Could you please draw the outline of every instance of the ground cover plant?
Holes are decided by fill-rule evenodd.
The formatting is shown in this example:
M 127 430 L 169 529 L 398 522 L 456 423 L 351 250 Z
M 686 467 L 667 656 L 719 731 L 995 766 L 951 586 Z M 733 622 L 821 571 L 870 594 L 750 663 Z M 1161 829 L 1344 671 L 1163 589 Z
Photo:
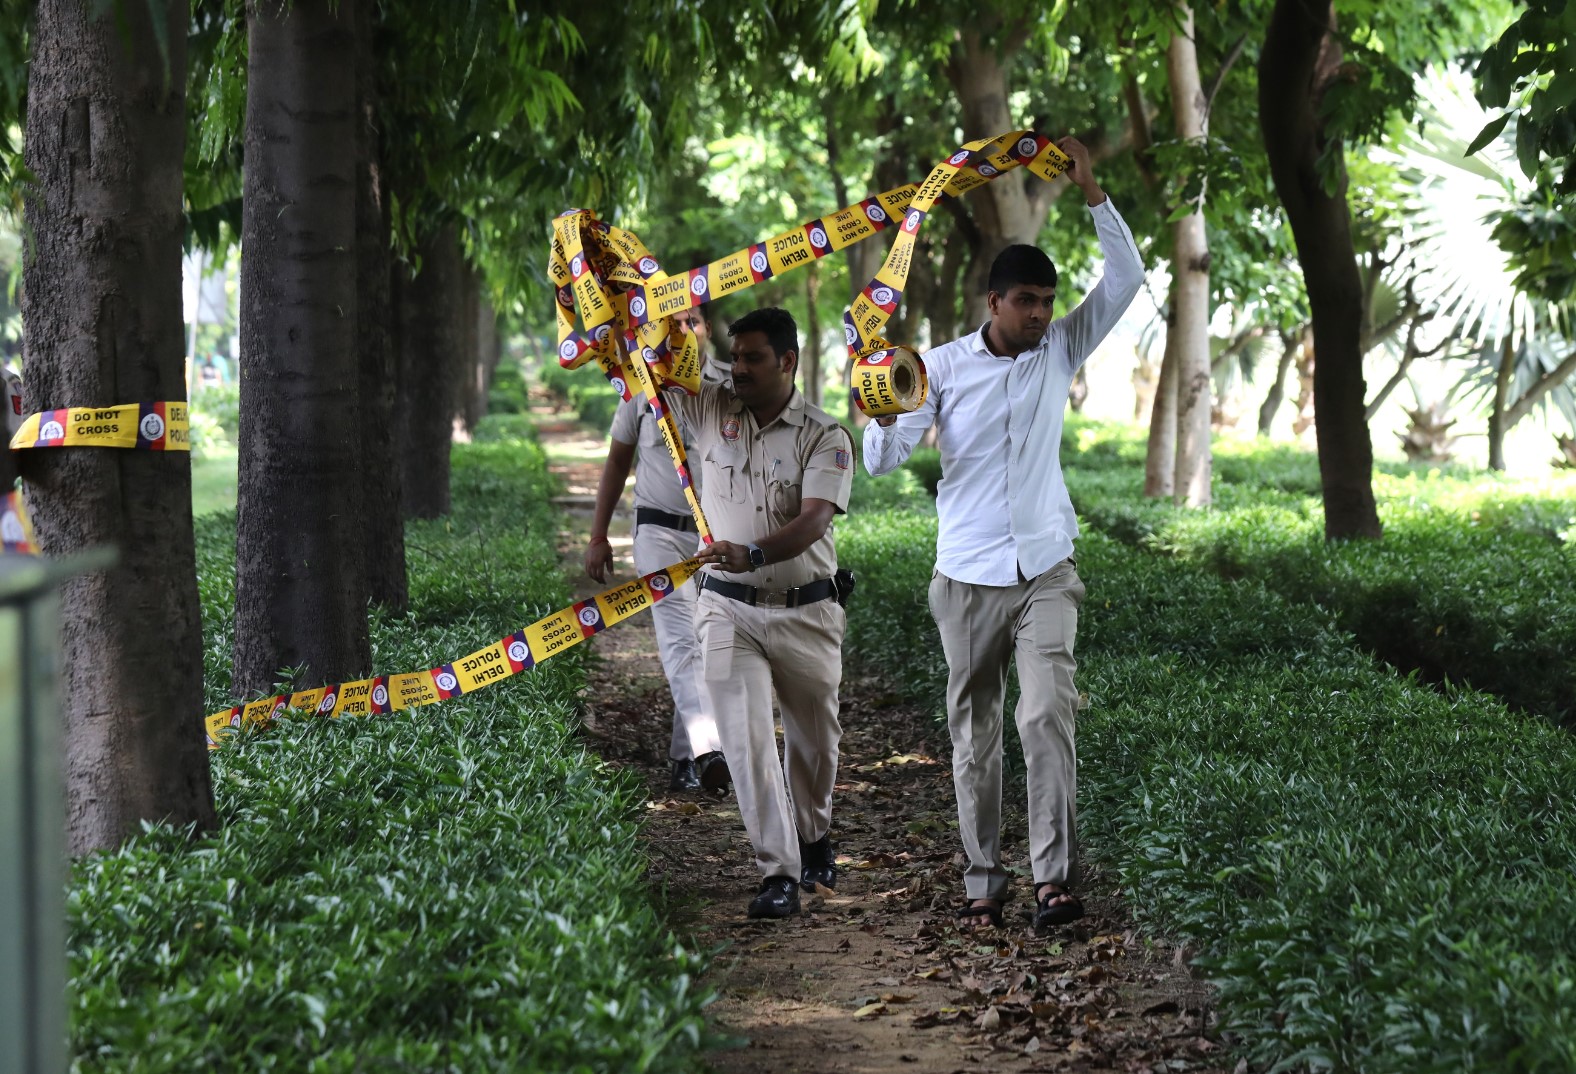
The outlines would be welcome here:
M 214 777 L 224 829 L 196 842 L 157 826 L 113 853 L 78 862 L 70 887 L 71 1042 L 78 1070 L 272 1069 L 297 1071 L 402 1070 L 689 1070 L 704 1039 L 698 959 L 673 940 L 652 908 L 636 832 L 639 789 L 601 767 L 572 737 L 583 669 L 573 652 L 497 686 L 404 716 L 286 720 L 264 734 L 242 738 L 214 755 Z M 471 651 L 567 601 L 552 542 L 557 526 L 542 452 L 527 441 L 455 446 L 452 516 L 408 527 L 413 612 L 405 618 L 375 617 L 374 664 L 379 671 L 417 670 Z M 227 705 L 228 607 L 233 597 L 233 517 L 221 514 L 199 522 L 210 708 Z
M 1282 592 L 1260 574 L 1224 576 L 1185 556 L 1165 556 L 1090 525 L 1078 545 L 1079 569 L 1089 587 L 1079 636 L 1079 684 L 1090 702 L 1079 718 L 1080 833 L 1092 853 L 1124 886 L 1136 914 L 1198 947 L 1195 966 L 1218 987 L 1224 1025 L 1254 1069 L 1402 1071 L 1562 1071 L 1576 1069 L 1576 912 L 1576 743 L 1569 734 L 1472 689 L 1432 689 L 1377 662 L 1326 607 Z M 935 518 L 922 510 L 860 512 L 858 500 L 838 534 L 840 559 L 863 573 L 849 621 L 848 662 L 942 709 L 944 666 L 924 601 L 933 561 Z M 1262 467 L 1289 478 L 1294 459 Z M 1266 489 L 1267 503 L 1292 491 Z
M 1284 447 L 1225 445 L 1217 454 L 1216 505 L 1211 511 L 1189 511 L 1141 498 L 1143 445 L 1129 432 L 1109 426 L 1075 425 L 1066 443 L 1069 488 L 1082 518 L 1112 536 L 1195 563 L 1228 578 L 1252 577 L 1292 599 L 1317 603 L 1369 650 L 1402 671 L 1419 671 L 1426 680 L 1459 682 L 1491 693 L 1517 708 L 1576 726 L 1576 538 L 1576 476 L 1517 480 L 1461 469 L 1430 471 L 1392 465 L 1374 479 L 1386 536 L 1380 542 L 1325 542 L 1315 459 Z

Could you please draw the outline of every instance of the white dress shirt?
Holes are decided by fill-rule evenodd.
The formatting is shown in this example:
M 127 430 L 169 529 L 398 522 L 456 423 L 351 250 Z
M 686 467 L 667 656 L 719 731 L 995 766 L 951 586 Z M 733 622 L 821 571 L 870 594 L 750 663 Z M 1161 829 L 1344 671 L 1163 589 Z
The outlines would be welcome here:
M 932 422 L 937 425 L 943 475 L 938 488 L 939 529 L 936 568 L 945 576 L 971 584 L 1007 586 L 1041 574 L 1071 554 L 1078 527 L 1059 463 L 1059 447 L 1070 383 L 1077 370 L 1120 319 L 1143 283 L 1144 267 L 1130 232 L 1108 197 L 1090 210 L 1105 259 L 1102 278 L 1078 307 L 1050 324 L 1036 348 L 1011 357 L 994 356 L 985 343 L 983 328 L 923 355 L 930 388 L 924 405 L 885 428 L 873 420 L 863 429 L 864 465 L 873 476 L 887 473 L 903 464 Z

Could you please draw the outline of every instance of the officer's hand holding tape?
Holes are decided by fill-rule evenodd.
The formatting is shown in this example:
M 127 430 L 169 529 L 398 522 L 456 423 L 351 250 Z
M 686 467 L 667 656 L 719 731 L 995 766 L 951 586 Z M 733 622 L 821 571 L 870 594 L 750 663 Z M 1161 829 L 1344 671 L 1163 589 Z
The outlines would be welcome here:
M 755 569 L 750 562 L 749 546 L 727 541 L 715 541 L 696 555 L 702 565 L 712 564 L 717 566 L 721 571 L 729 573 L 746 573 Z

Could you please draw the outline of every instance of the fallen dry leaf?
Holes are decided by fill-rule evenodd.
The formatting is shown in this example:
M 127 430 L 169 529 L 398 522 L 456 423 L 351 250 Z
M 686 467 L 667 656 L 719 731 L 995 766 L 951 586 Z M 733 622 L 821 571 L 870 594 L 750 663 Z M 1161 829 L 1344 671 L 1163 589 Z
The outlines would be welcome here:
M 889 1013 L 886 1003 L 878 1001 L 864 1005 L 854 1012 L 853 1017 L 857 1019 L 863 1019 L 875 1017 Z

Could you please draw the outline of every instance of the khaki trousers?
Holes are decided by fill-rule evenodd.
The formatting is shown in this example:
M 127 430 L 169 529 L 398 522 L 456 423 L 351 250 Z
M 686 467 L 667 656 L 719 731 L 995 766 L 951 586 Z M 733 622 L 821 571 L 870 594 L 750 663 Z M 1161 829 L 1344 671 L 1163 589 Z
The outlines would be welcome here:
M 838 695 L 845 613 L 831 598 L 794 609 L 753 607 L 709 591 L 698 592 L 695 627 L 702 646 L 703 681 L 733 779 L 737 801 L 762 877 L 802 875 L 798 841 L 815 842 L 829 831 L 841 733 Z M 779 759 L 772 710 L 774 688 L 783 724 L 783 753 Z
M 1000 839 L 1003 705 L 1008 663 L 1016 655 L 1021 694 L 1015 716 L 1027 768 L 1030 855 L 1035 883 L 1071 884 L 1076 878 L 1075 792 L 1076 788 L 1074 649 L 1079 607 L 1086 591 L 1069 557 L 1038 577 L 1003 587 L 967 584 L 936 573 L 929 588 L 930 606 L 938 626 L 949 671 L 947 702 L 960 830 L 968 863 L 964 875 L 967 898 L 1004 899 L 1010 879 L 1001 862 Z
M 702 689 L 700 652 L 694 625 L 695 590 L 692 584 L 674 588 L 651 609 L 652 619 L 661 662 L 675 708 L 669 754 L 671 760 L 692 759 L 720 749 L 718 732 Z M 636 527 L 633 542 L 633 556 L 637 573 L 645 575 L 693 556 L 700 542 L 697 534 L 650 524 Z

